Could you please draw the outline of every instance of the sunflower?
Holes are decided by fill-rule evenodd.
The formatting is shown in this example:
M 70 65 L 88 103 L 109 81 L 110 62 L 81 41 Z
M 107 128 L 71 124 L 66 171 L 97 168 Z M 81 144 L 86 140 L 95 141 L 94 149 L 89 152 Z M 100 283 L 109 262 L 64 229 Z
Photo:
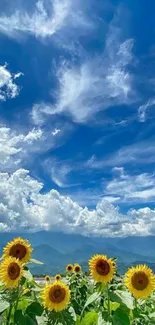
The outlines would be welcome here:
M 72 264 L 68 264 L 66 267 L 66 271 L 70 273 L 73 272 L 73 265 Z
M 50 276 L 46 275 L 45 277 L 45 281 L 49 282 L 50 280 Z
M 108 259 L 107 256 L 103 255 L 94 255 L 89 261 L 90 272 L 95 281 L 100 282 L 102 282 L 106 283 L 111 281 L 114 275 L 116 267 L 113 263 L 113 261 L 112 259 Z
M 75 273 L 80 273 L 81 271 L 81 266 L 79 264 L 75 264 L 73 269 Z
M 31 246 L 28 241 L 25 240 L 19 237 L 20 238 L 16 238 L 7 244 L 3 251 L 3 258 L 10 256 L 14 257 L 18 259 L 23 263 L 27 263 L 30 259 L 31 258 L 31 254 L 33 250 Z
M 19 281 L 22 277 L 24 273 L 23 268 L 21 262 L 17 259 L 13 257 L 9 256 L 3 260 L 0 266 L 0 278 L 7 288 L 11 287 L 15 287 L 18 285 Z
M 56 282 L 57 281 L 60 281 L 61 279 L 61 275 L 59 274 L 58 273 L 55 277 Z
M 42 295 L 43 302 L 45 307 L 49 310 L 54 310 L 57 312 L 59 312 L 65 309 L 69 303 L 70 299 L 70 291 L 67 285 L 63 283 L 60 281 L 56 281 L 51 284 L 46 285 L 43 290 Z
M 146 265 L 137 265 L 136 267 L 132 267 L 126 272 L 125 277 L 125 281 L 124 279 L 125 284 L 129 290 L 133 295 L 136 298 L 147 298 L 155 288 L 155 278 L 153 274 L 153 271 Z

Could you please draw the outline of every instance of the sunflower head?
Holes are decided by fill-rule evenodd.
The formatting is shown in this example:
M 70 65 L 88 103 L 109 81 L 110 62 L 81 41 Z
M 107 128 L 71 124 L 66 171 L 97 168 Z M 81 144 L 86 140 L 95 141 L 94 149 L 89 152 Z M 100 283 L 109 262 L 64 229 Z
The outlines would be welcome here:
M 106 283 L 111 281 L 112 280 L 115 273 L 116 265 L 113 264 L 113 260 L 112 259 L 108 259 L 107 256 L 103 255 L 95 255 L 89 260 L 89 264 L 90 272 L 95 281 L 100 282 Z
M 48 275 L 45 276 L 45 281 L 48 282 L 50 281 L 50 276 Z
M 17 259 L 13 257 L 9 256 L 3 260 L 0 266 L 0 278 L 7 288 L 16 287 L 18 284 L 24 273 L 23 268 L 21 262 Z
M 144 265 L 138 265 L 135 267 L 131 267 L 127 272 L 125 275 L 125 281 L 124 279 L 125 284 L 134 297 L 138 299 L 139 298 L 147 298 L 155 288 L 155 278 L 153 274 L 153 272 L 148 266 Z
M 60 281 L 56 281 L 51 284 L 46 285 L 43 290 L 42 295 L 43 302 L 45 307 L 49 310 L 54 310 L 57 312 L 59 312 L 65 309 L 69 303 L 70 299 L 70 291 L 67 285 L 63 283 Z
M 22 263 L 26 263 L 30 260 L 33 249 L 32 248 L 28 241 L 25 240 L 19 237 L 20 238 L 16 238 L 7 244 L 3 251 L 3 258 L 5 258 L 9 256 L 15 257 L 15 258 L 19 259 Z
M 72 264 L 68 264 L 66 267 L 66 271 L 69 273 L 72 273 L 73 271 L 73 265 Z
M 58 273 L 55 277 L 56 282 L 57 281 L 60 281 L 61 279 L 61 275 L 59 274 Z
M 81 272 L 81 266 L 79 264 L 75 264 L 73 269 L 76 274 L 77 272 L 77 274 Z

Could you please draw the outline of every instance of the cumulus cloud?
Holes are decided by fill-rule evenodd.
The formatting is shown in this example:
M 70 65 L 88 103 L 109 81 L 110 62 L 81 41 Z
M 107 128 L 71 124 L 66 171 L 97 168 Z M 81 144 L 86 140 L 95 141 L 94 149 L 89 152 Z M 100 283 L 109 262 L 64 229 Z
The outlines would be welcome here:
M 151 234 L 155 226 L 155 211 L 148 209 L 132 210 L 126 215 L 121 214 L 118 208 L 113 206 L 112 204 L 105 200 L 103 200 L 97 204 L 96 209 L 92 210 L 81 207 L 69 197 L 63 196 L 58 192 L 54 190 L 52 190 L 44 194 L 40 192 L 43 188 L 43 184 L 32 178 L 27 170 L 20 169 L 10 175 L 7 173 L 0 173 L 0 194 L 1 198 L 0 211 L 0 231 L 15 231 L 16 229 L 26 231 L 34 231 L 42 229 L 49 230 L 61 230 L 65 232 L 80 233 L 84 235 L 90 234 L 94 235 L 109 236 L 143 235 Z
M 68 124 L 64 124 L 61 128 L 61 132 L 57 132 L 60 130 L 55 127 L 51 133 L 51 127 L 45 129 L 38 127 L 22 133 L 16 129 L 16 131 L 4 125 L 0 125 L 0 171 L 12 171 L 22 166 L 27 166 L 27 163 L 31 161 L 31 163 L 35 157 L 39 154 L 58 147 L 62 145 L 66 140 L 72 129 Z
M 17 167 L 25 156 L 30 149 L 31 151 L 34 145 L 35 141 L 37 141 L 41 139 L 43 133 L 41 129 L 34 129 L 30 131 L 26 134 L 21 134 L 13 131 L 9 128 L 4 126 L 0 126 L 0 169 L 3 170 L 12 169 L 17 168 Z
M 37 37 L 45 38 L 53 35 L 66 28 L 86 28 L 90 26 L 89 21 L 82 13 L 77 6 L 78 2 L 70 0 L 49 0 L 46 2 L 43 0 L 39 0 L 36 4 L 36 6 L 33 12 L 27 12 L 23 11 L 23 8 L 18 8 L 10 15 L 5 14 L 0 16 L 0 31 L 5 34 L 11 37 L 17 37 L 21 34 L 26 33 L 34 35 Z
M 7 64 L 3 65 L 5 66 L 0 66 L 0 100 L 3 101 L 4 101 L 9 98 L 14 98 L 18 96 L 20 89 L 18 85 L 13 81 L 18 78 L 23 74 L 20 72 L 15 74 L 11 74 L 7 68 Z

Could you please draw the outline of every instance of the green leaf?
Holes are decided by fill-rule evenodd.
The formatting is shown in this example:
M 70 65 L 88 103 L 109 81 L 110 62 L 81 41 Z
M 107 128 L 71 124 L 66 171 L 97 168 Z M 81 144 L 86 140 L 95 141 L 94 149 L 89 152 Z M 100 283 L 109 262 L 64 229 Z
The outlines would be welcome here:
M 40 317 L 36 316 L 38 317 L 36 317 L 38 325 L 44 325 L 48 323 L 46 321 L 48 320 L 46 318 L 42 316 Z
M 72 316 L 75 322 L 76 320 L 76 314 L 74 308 L 72 306 L 69 308 L 69 312 Z
M 18 309 L 23 310 L 25 310 L 29 304 L 29 299 L 28 301 L 27 296 L 22 296 L 22 298 L 19 302 L 18 305 Z
M 72 314 L 68 311 L 70 310 L 64 310 L 64 311 L 57 313 L 59 312 L 52 311 L 50 314 L 51 320 L 51 324 L 58 325 L 74 325 L 76 324 L 74 319 L 73 318 Z
M 31 258 L 30 261 L 30 263 L 39 264 L 39 265 L 43 265 L 44 263 L 38 260 Z
M 26 325 L 26 321 L 24 316 L 21 310 L 17 310 L 14 315 L 14 321 L 16 325 L 22 325 L 20 324 L 25 325 Z
M 24 270 L 24 276 L 28 281 L 32 281 L 33 279 L 33 277 L 30 271 L 28 270 Z
M 101 315 L 100 315 L 98 319 L 98 321 L 97 325 L 112 325 L 112 323 L 111 322 L 107 322 L 103 319 Z
M 99 299 L 100 295 L 100 294 L 96 292 L 92 294 L 87 300 L 84 306 L 83 311 L 84 311 L 87 306 L 91 304 L 95 301 Z
M 33 302 L 27 307 L 26 312 L 27 314 L 32 315 L 30 314 L 34 315 L 41 316 L 43 312 L 43 310 L 44 310 L 42 305 L 38 302 Z
M 150 314 L 149 315 L 150 318 L 155 318 L 155 312 L 154 312 Z
M 114 292 L 110 292 L 110 297 L 112 301 L 122 304 L 126 305 L 129 309 L 133 310 L 134 308 L 134 301 L 132 296 L 129 292 L 125 291 L 118 290 Z
M 120 308 L 119 308 L 114 312 L 113 321 L 114 319 L 114 324 L 119 325 L 130 325 L 130 320 L 128 315 L 125 311 Z
M 10 306 L 9 302 L 8 302 L 4 300 L 0 300 L 0 313 L 4 312 L 7 308 L 8 310 L 9 305 Z
M 30 317 L 29 315 L 25 315 L 25 324 L 28 325 L 37 325 L 37 322 Z M 22 325 L 23 325 L 23 323 L 19 324 Z
M 87 312 L 83 318 L 81 322 L 81 325 L 87 325 L 85 324 L 90 325 L 96 325 L 98 320 L 98 314 L 94 311 L 89 311 L 91 312 Z

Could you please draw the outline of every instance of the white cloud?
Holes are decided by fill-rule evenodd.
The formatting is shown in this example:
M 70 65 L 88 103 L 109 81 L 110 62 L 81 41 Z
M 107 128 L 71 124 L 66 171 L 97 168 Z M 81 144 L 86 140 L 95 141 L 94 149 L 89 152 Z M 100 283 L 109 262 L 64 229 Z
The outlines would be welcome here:
M 120 44 L 118 39 L 117 43 L 115 55 L 111 55 L 112 48 L 106 47 L 104 54 L 93 59 L 88 59 L 79 66 L 70 65 L 66 62 L 63 62 L 57 73 L 59 84 L 59 88 L 56 93 L 56 104 L 54 105 L 42 103 L 33 106 L 32 115 L 33 120 L 39 123 L 48 115 L 63 114 L 68 114 L 72 116 L 73 120 L 80 122 L 85 122 L 94 115 L 98 111 L 107 109 L 110 105 L 116 105 L 130 102 L 130 95 L 132 95 L 132 77 L 127 70 L 127 65 L 131 62 L 132 58 L 131 52 L 133 44 L 133 40 L 129 39 Z
M 10 73 L 8 69 L 7 68 L 7 64 L 3 65 L 5 66 L 0 66 L 0 100 L 4 101 L 8 98 L 14 98 L 18 96 L 20 90 L 19 86 L 17 86 L 14 82 L 15 79 L 19 78 L 22 74 L 21 72 L 14 75 Z
M 61 130 L 56 128 L 52 131 L 52 135 L 55 136 L 60 132 L 61 132 Z
M 80 185 L 80 183 L 72 183 L 70 180 L 70 174 L 74 171 L 75 173 L 76 168 L 75 164 L 72 163 L 68 161 L 60 161 L 54 158 L 49 158 L 51 159 L 47 159 L 43 164 L 45 170 L 49 175 L 51 179 L 57 186 L 61 188 L 65 188 L 72 187 Z
M 13 131 L 9 128 L 4 126 L 0 126 L 0 170 L 4 170 L 17 168 L 17 167 L 21 162 L 21 161 L 26 155 L 28 151 L 33 149 L 34 150 L 35 145 L 34 147 L 35 142 L 36 142 L 41 139 L 43 133 L 42 130 L 38 129 L 34 129 L 30 131 L 26 134 L 21 134 Z
M 65 0 L 49 0 L 45 2 L 44 0 L 39 0 L 36 4 L 34 11 L 30 12 L 24 12 L 23 8 L 13 7 L 13 13 L 10 15 L 5 14 L 0 16 L 0 32 L 6 34 L 11 37 L 18 37 L 24 33 L 32 34 L 38 37 L 45 38 L 50 37 L 61 31 L 66 29 L 67 31 L 81 28 L 82 29 L 90 28 L 91 24 L 85 15 L 80 11 L 79 6 L 79 1 Z
M 145 122 L 147 120 L 146 113 L 149 108 L 155 105 L 155 99 L 149 99 L 148 102 L 143 105 L 140 106 L 138 110 L 138 118 L 140 122 Z
M 125 202 L 130 204 L 134 202 L 140 203 L 153 202 L 155 198 L 155 175 L 153 174 L 144 173 L 136 175 L 126 174 L 123 168 L 114 168 L 114 172 L 119 172 L 116 177 L 113 178 L 107 185 L 105 189 L 105 193 L 111 197 L 116 196 L 118 201 Z
M 67 232 L 107 236 L 115 236 L 151 234 L 155 226 L 155 214 L 154 210 L 143 209 L 130 211 L 126 216 L 121 214 L 118 208 L 114 206 L 106 200 L 102 200 L 96 207 L 96 209 L 91 211 L 87 208 L 82 208 L 68 197 L 62 196 L 57 191 L 53 190 L 44 194 L 39 193 L 44 185 L 31 177 L 27 171 L 23 169 L 20 169 L 10 175 L 7 173 L 0 173 L 0 194 L 1 198 L 0 211 L 0 230 L 5 231 L 9 230 L 14 232 L 18 227 L 18 230 L 33 231 L 42 229 L 51 230 L 61 230 Z M 152 218 L 148 219 L 151 214 Z
M 70 0 L 55 0 L 53 3 L 53 13 L 49 16 L 44 6 L 44 1 L 37 1 L 35 12 L 33 14 L 29 14 L 26 12 L 16 11 L 10 16 L 4 15 L 0 17 L 0 28 L 1 32 L 5 33 L 10 36 L 17 36 L 18 33 L 23 32 L 34 34 L 37 38 L 38 36 L 43 37 L 51 36 L 65 24 L 65 21 L 69 13 L 70 5 Z M 53 1 L 50 1 L 51 6 Z
M 151 164 L 155 162 L 155 156 L 154 143 L 155 139 L 154 136 L 146 140 L 134 142 L 133 144 L 126 146 L 120 148 L 120 149 L 113 153 L 107 156 L 99 158 L 95 155 L 92 155 L 85 163 L 85 167 L 87 167 L 91 169 L 97 169 L 99 170 L 105 167 L 122 166 L 131 164 L 135 166 L 138 164 L 141 165 L 147 164 Z
M 40 153 L 46 152 L 50 149 L 51 150 L 60 146 L 65 142 L 68 136 L 72 130 L 71 126 L 68 124 L 61 126 L 61 132 L 58 132 L 59 128 L 54 128 L 55 135 L 52 134 L 51 129 L 51 125 L 47 128 L 34 128 L 28 131 L 21 132 L 17 130 L 16 131 L 6 126 L 0 125 L 0 171 L 13 171 L 22 166 L 27 166 L 27 163 L 32 162 L 36 157 Z

